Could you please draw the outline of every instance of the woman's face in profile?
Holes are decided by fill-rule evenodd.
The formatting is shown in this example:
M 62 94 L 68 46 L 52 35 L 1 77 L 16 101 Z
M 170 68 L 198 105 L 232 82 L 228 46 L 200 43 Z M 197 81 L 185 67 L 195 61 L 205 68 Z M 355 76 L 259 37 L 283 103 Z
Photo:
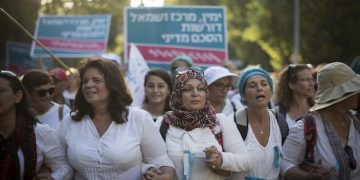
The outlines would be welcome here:
M 6 79 L 2 78 L 0 78 L 0 117 L 11 111 L 11 109 L 15 109 L 16 103 L 20 102 L 21 99 L 23 94 L 22 91 L 20 91 L 14 92 L 11 86 L 10 85 L 10 81 Z
M 206 98 L 206 88 L 202 82 L 197 79 L 191 79 L 187 81 L 182 89 L 181 88 L 182 94 L 182 100 L 183 106 L 186 110 L 195 112 L 200 110 L 205 106 Z

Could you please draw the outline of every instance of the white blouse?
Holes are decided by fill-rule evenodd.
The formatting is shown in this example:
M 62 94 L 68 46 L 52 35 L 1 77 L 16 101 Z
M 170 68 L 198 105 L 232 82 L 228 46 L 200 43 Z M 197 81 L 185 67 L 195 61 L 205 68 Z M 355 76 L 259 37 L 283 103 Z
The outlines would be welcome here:
M 57 129 L 59 125 L 61 120 L 59 116 L 60 105 L 54 102 L 51 103 L 53 104 L 51 108 L 43 114 L 39 115 L 37 115 L 37 117 L 42 124 L 46 124 L 50 126 L 52 128 L 56 130 Z M 63 105 L 63 109 L 62 116 L 63 117 L 71 111 L 67 105 Z
M 257 159 L 254 160 L 254 168 L 246 173 L 246 177 L 250 177 L 264 179 L 278 179 L 280 172 L 280 166 L 278 167 L 274 166 L 275 156 L 274 148 L 277 147 L 279 148 L 279 152 L 281 153 L 282 146 L 281 133 L 276 119 L 273 113 L 269 109 L 268 111 L 270 118 L 270 133 L 268 141 L 265 147 L 259 143 L 256 137 L 250 124 L 248 124 L 248 131 L 247 136 L 245 140 L 246 147 L 250 150 L 255 151 L 257 155 Z M 280 158 L 279 163 L 280 165 Z
M 207 167 L 205 154 L 202 150 L 213 145 L 220 151 L 223 149 L 216 139 L 210 128 L 197 128 L 191 131 L 187 131 L 170 125 L 166 135 L 166 142 L 168 154 L 175 164 L 177 179 L 180 180 L 186 177 L 196 180 L 200 179 L 213 180 L 218 180 L 226 178 L 215 173 Z M 222 132 L 223 144 L 225 152 L 222 152 L 223 162 L 222 166 L 219 168 L 227 170 L 241 172 L 247 171 L 253 167 L 253 160 L 256 158 L 254 153 L 247 151 L 244 143 L 239 132 L 236 127 L 235 123 L 221 114 L 217 114 L 220 126 Z M 160 128 L 163 118 L 159 117 L 156 122 L 157 127 Z M 234 173 L 232 179 L 238 179 L 241 177 L 240 173 Z
M 283 175 L 291 168 L 301 163 L 304 159 L 305 154 L 306 150 L 306 142 L 304 136 L 304 124 L 302 120 L 299 120 L 290 130 L 286 140 L 283 147 L 283 157 L 281 165 L 281 172 Z M 316 125 L 317 134 L 317 138 L 316 143 L 314 149 L 314 161 L 317 162 L 321 159 L 322 161 L 322 166 L 327 169 L 330 168 L 335 168 L 335 175 L 330 178 L 333 179 L 337 179 L 338 171 L 338 167 L 337 160 L 335 156 L 331 147 L 330 142 L 327 136 L 322 120 L 314 116 Z M 360 179 L 360 170 L 359 166 L 360 158 L 360 134 L 356 130 L 353 121 L 350 117 L 350 127 L 348 141 L 348 145 L 352 147 L 354 158 L 358 161 L 358 166 L 355 170 L 351 170 L 351 179 Z
M 128 121 L 122 124 L 117 124 L 114 120 L 104 134 L 100 137 L 93 122 L 89 116 L 85 116 L 79 123 L 72 120 L 69 114 L 65 116 L 60 125 L 58 131 L 60 141 L 67 150 L 67 154 L 69 162 L 76 171 L 76 179 L 142 179 L 141 169 L 143 162 L 153 164 L 159 167 L 164 166 L 174 167 L 172 162 L 166 152 L 165 144 L 159 132 L 156 128 L 150 114 L 143 110 L 129 107 Z
M 65 150 L 61 147 L 56 131 L 51 128 L 47 125 L 37 123 L 35 127 L 36 146 L 37 150 L 37 160 L 36 171 L 39 171 L 43 164 L 47 167 L 51 168 L 52 172 L 50 176 L 56 180 L 72 179 L 73 175 L 73 171 L 67 161 L 66 156 Z M 20 163 L 20 171 L 23 178 L 24 170 L 24 156 L 20 147 L 18 152 Z

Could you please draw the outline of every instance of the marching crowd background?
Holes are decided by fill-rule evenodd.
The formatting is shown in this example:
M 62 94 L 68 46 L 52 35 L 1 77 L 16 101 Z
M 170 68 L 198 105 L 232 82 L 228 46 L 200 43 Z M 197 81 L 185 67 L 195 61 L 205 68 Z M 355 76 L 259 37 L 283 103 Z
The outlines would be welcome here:
M 142 106 L 131 106 L 133 97 L 128 86 L 124 69 L 118 62 L 102 57 L 85 58 L 77 68 L 64 69 L 56 68 L 48 71 L 39 69 L 31 70 L 21 76 L 1 69 L 0 79 L 0 179 L 180 179 L 191 179 L 196 180 L 211 179 L 360 179 L 360 171 L 356 163 L 360 158 L 360 126 L 357 112 L 359 108 L 360 76 L 358 70 L 340 62 L 324 64 L 316 68 L 303 64 L 289 65 L 278 73 L 270 73 L 258 66 L 250 66 L 240 71 L 229 63 L 222 66 L 214 66 L 203 69 L 196 66 L 190 57 L 182 55 L 172 59 L 170 73 L 162 69 L 150 69 L 144 79 L 145 98 Z

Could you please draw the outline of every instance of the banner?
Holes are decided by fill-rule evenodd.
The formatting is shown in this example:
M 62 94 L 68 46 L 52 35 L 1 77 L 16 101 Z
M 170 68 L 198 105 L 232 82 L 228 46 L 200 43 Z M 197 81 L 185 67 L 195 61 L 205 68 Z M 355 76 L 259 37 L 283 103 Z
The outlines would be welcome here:
M 106 52 L 111 20 L 111 15 L 88 15 L 86 16 L 40 16 L 38 19 L 35 34 L 35 38 L 43 44 L 47 48 L 58 57 L 79 58 L 100 55 Z M 50 57 L 40 46 L 33 42 L 31 52 L 31 57 L 37 57 L 39 56 Z
M 52 69 L 53 66 L 52 59 L 48 58 L 34 58 L 30 57 L 30 55 L 31 45 L 26 43 L 22 43 L 10 41 L 7 41 L 6 46 L 6 69 L 10 70 L 19 75 L 20 75 L 24 74 L 27 70 L 32 69 L 42 69 L 40 68 Z
M 227 58 L 226 22 L 225 11 L 225 7 L 209 6 L 183 6 L 179 7 L 164 7 L 142 8 L 129 8 L 125 9 L 124 24 L 125 40 L 125 57 L 128 57 L 129 43 L 134 43 L 150 66 L 168 67 L 171 60 L 178 55 L 185 54 L 189 55 L 197 66 L 222 65 Z
M 141 106 L 143 103 L 145 95 L 144 84 L 144 80 L 145 76 L 149 69 L 149 68 L 143 57 L 141 53 L 138 49 L 134 44 L 130 44 L 130 50 L 128 68 L 128 75 L 127 73 L 128 82 L 132 94 L 133 100 L 132 106 Z

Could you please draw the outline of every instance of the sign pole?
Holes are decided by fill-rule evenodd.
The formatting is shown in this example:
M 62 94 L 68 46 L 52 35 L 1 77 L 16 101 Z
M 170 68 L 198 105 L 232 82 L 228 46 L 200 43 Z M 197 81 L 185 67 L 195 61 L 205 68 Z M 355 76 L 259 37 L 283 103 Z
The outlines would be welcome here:
M 34 38 L 34 36 L 28 31 L 15 19 L 4 10 L 1 8 L 0 7 L 0 11 L 4 13 L 7 17 L 19 27 L 34 41 L 46 52 L 62 66 L 67 70 L 69 70 L 69 67 L 60 59 L 52 53 L 51 52 L 51 51 L 46 48 L 41 42 Z

